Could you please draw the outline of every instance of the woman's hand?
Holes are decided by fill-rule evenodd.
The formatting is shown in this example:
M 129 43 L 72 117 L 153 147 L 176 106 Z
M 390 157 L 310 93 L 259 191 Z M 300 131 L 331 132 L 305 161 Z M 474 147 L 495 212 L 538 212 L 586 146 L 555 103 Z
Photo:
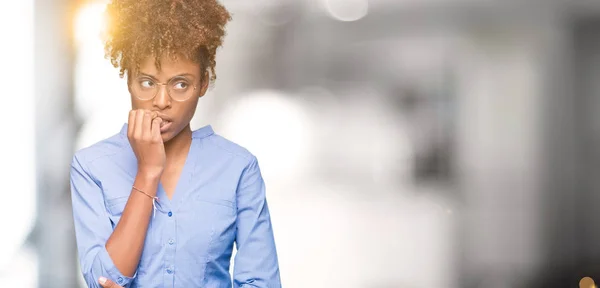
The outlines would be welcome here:
M 100 277 L 98 281 L 100 285 L 104 288 L 123 288 L 123 287 L 104 277 Z
M 147 110 L 139 109 L 137 110 L 131 110 L 129 114 L 128 131 L 127 135 L 131 146 L 137 158 L 138 166 L 138 172 L 150 177 L 160 177 L 164 169 L 166 162 L 166 156 L 161 134 L 160 127 L 162 120 L 156 113 Z

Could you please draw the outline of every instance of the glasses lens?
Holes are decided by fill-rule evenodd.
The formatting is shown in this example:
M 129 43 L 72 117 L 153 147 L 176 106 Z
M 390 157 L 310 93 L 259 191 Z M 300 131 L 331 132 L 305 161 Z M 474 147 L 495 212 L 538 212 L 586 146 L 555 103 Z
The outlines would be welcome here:
M 194 93 L 195 89 L 191 81 L 183 77 L 178 77 L 170 80 L 167 86 L 169 94 L 174 100 L 179 101 L 183 101 L 189 99 Z
M 147 78 L 138 78 L 133 84 L 133 85 L 135 96 L 142 100 L 149 100 L 153 98 L 156 94 L 159 86 L 152 80 Z

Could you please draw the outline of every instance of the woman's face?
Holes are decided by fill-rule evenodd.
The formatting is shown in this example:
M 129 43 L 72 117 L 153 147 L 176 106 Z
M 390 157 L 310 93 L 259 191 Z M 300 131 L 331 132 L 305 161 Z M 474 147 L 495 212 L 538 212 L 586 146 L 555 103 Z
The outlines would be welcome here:
M 201 74 L 201 65 L 180 56 L 175 60 L 164 57 L 160 58 L 161 70 L 157 70 L 154 57 L 150 57 L 141 63 L 138 71 L 133 71 L 128 83 L 133 109 L 144 109 L 157 112 L 163 120 L 161 127 L 161 134 L 164 142 L 169 141 L 187 127 L 194 115 L 199 98 L 205 94 L 208 86 L 208 73 Z

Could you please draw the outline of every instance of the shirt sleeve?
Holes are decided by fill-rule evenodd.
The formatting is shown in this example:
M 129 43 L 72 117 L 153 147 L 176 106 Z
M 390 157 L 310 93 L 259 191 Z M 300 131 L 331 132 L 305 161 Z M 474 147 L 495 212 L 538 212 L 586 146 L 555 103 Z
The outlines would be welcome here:
M 277 288 L 281 287 L 278 262 L 272 227 L 265 194 L 265 185 L 256 158 L 253 158 L 243 172 L 238 186 L 237 201 L 238 212 L 236 239 L 237 253 L 234 260 L 234 269 L 233 273 L 234 287 L 244 287 Z
M 72 162 L 70 175 L 71 193 L 74 221 L 78 252 L 79 263 L 86 283 L 88 287 L 98 288 L 102 287 L 98 284 L 98 278 L 102 276 L 109 278 L 123 287 L 127 287 L 136 275 L 132 277 L 128 277 L 120 273 L 114 264 L 105 247 L 106 242 L 112 233 L 113 229 L 106 209 L 104 203 L 102 190 L 96 181 L 92 178 L 91 174 L 79 160 L 76 154 Z

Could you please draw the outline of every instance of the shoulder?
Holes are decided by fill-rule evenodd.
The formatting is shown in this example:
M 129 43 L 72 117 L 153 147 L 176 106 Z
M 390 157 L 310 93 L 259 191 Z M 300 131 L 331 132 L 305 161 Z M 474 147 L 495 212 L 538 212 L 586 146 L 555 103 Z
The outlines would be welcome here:
M 218 134 L 215 133 L 210 136 L 206 138 L 205 144 L 217 153 L 227 155 L 227 156 L 236 158 L 244 162 L 249 163 L 256 161 L 256 157 L 249 150 L 242 146 Z
M 210 156 L 205 159 L 220 170 L 224 179 L 230 179 L 229 183 L 234 183 L 235 188 L 230 190 L 239 192 L 250 185 L 258 185 L 263 183 L 261 171 L 258 162 L 257 157 L 246 148 L 218 134 L 214 134 L 206 138 L 204 147 Z
M 76 151 L 73 157 L 73 162 L 78 162 L 81 166 L 86 166 L 90 165 L 97 160 L 119 153 L 125 147 L 126 141 L 121 133 L 118 133 L 107 138 L 93 144 L 87 147 L 85 147 Z

